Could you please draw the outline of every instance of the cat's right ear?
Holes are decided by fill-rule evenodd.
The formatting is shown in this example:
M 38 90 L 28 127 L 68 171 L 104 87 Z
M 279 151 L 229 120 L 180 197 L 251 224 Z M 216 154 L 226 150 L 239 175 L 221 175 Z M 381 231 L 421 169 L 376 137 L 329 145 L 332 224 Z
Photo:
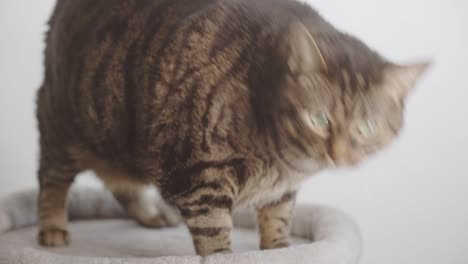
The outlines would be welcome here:
M 404 65 L 388 65 L 384 71 L 384 81 L 386 84 L 387 90 L 393 98 L 398 101 L 405 98 L 415 87 L 417 82 L 428 69 L 432 63 L 431 60 L 427 60 L 417 63 L 410 64 Z
M 310 32 L 302 22 L 294 22 L 290 27 L 283 48 L 284 57 L 287 61 L 287 65 L 290 72 L 295 74 L 311 72 L 326 69 L 326 63 L 322 53 L 321 54 L 320 48 Z

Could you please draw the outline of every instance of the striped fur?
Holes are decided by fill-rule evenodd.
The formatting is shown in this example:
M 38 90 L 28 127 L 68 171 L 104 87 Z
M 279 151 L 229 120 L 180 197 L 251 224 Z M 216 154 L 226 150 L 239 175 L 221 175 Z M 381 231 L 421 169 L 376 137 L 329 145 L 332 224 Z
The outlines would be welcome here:
M 252 205 L 258 206 L 263 248 L 272 248 L 286 245 L 291 207 L 294 200 L 292 195 L 305 177 L 338 162 L 355 163 L 391 142 L 401 127 L 404 95 L 423 67 L 399 67 L 385 61 L 361 42 L 336 30 L 307 5 L 291 0 L 75 0 L 59 0 L 50 22 L 45 55 L 45 77 L 37 98 L 41 151 L 39 178 L 40 185 L 39 206 L 40 228 L 39 243 L 48 246 L 61 246 L 68 243 L 66 205 L 67 191 L 76 174 L 87 169 L 94 170 L 116 197 L 141 224 L 152 227 L 162 227 L 177 223 L 179 214 L 190 229 L 198 255 L 230 251 L 231 212 L 234 207 Z M 382 122 L 382 134 L 373 141 L 356 140 L 354 124 L 370 114 Z M 333 122 L 325 138 L 308 127 L 304 113 L 310 113 L 327 108 Z M 164 210 L 146 201 L 140 194 L 145 185 L 156 185 L 168 204 Z M 404 80 L 410 68 L 414 74 Z
M 294 207 L 295 195 L 294 193 L 286 193 L 276 202 L 264 206 L 258 209 L 258 220 L 261 237 L 260 247 L 263 249 L 271 249 L 289 246 L 289 240 L 291 215 Z

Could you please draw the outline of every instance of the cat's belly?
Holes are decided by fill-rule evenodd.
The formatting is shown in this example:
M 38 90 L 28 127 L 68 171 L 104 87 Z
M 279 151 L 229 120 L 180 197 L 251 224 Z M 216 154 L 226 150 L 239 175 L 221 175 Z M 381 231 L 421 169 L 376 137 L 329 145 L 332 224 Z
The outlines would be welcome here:
M 276 164 L 276 168 L 271 168 L 264 176 L 253 177 L 253 180 L 248 181 L 235 200 L 235 206 L 238 207 L 255 206 L 259 207 L 277 201 L 284 195 L 298 190 L 305 179 L 316 174 L 325 168 L 326 168 L 326 165 L 312 160 L 298 160 L 294 162 L 294 169 L 286 166 L 282 163 Z
M 235 207 L 239 208 L 251 206 L 262 207 L 262 206 L 279 200 L 285 194 L 297 191 L 300 185 L 306 177 L 306 175 L 299 173 L 294 173 L 294 175 L 289 174 L 288 176 L 274 175 L 270 175 L 262 177 L 259 179 L 248 182 L 241 191 L 235 200 Z

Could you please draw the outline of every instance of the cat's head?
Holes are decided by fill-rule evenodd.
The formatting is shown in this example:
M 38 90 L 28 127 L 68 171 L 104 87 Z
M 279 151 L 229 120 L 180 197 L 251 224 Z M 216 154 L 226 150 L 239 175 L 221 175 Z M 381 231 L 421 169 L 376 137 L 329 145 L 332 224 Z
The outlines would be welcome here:
M 355 165 L 370 155 L 382 149 L 394 141 L 403 126 L 404 106 L 405 99 L 414 88 L 416 83 L 430 63 L 425 62 L 408 65 L 395 65 L 385 60 L 357 39 L 344 34 L 330 39 L 325 36 L 314 37 L 302 23 L 292 25 L 286 44 L 282 49 L 287 70 L 281 86 L 278 104 L 282 136 L 296 157 L 309 156 L 315 160 L 332 163 L 337 166 Z

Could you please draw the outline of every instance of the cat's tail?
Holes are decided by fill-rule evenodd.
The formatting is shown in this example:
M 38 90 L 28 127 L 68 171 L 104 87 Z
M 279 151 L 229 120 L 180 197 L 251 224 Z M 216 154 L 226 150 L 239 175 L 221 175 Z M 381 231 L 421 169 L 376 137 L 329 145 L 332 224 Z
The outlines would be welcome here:
M 119 204 L 116 202 L 111 193 L 104 189 L 92 188 L 79 188 L 74 187 L 69 193 L 68 202 L 68 215 L 71 220 L 84 219 L 127 218 L 126 214 Z M 15 193 L 0 200 L 0 234 L 8 231 L 17 228 L 33 225 L 37 223 L 37 190 L 29 190 Z

